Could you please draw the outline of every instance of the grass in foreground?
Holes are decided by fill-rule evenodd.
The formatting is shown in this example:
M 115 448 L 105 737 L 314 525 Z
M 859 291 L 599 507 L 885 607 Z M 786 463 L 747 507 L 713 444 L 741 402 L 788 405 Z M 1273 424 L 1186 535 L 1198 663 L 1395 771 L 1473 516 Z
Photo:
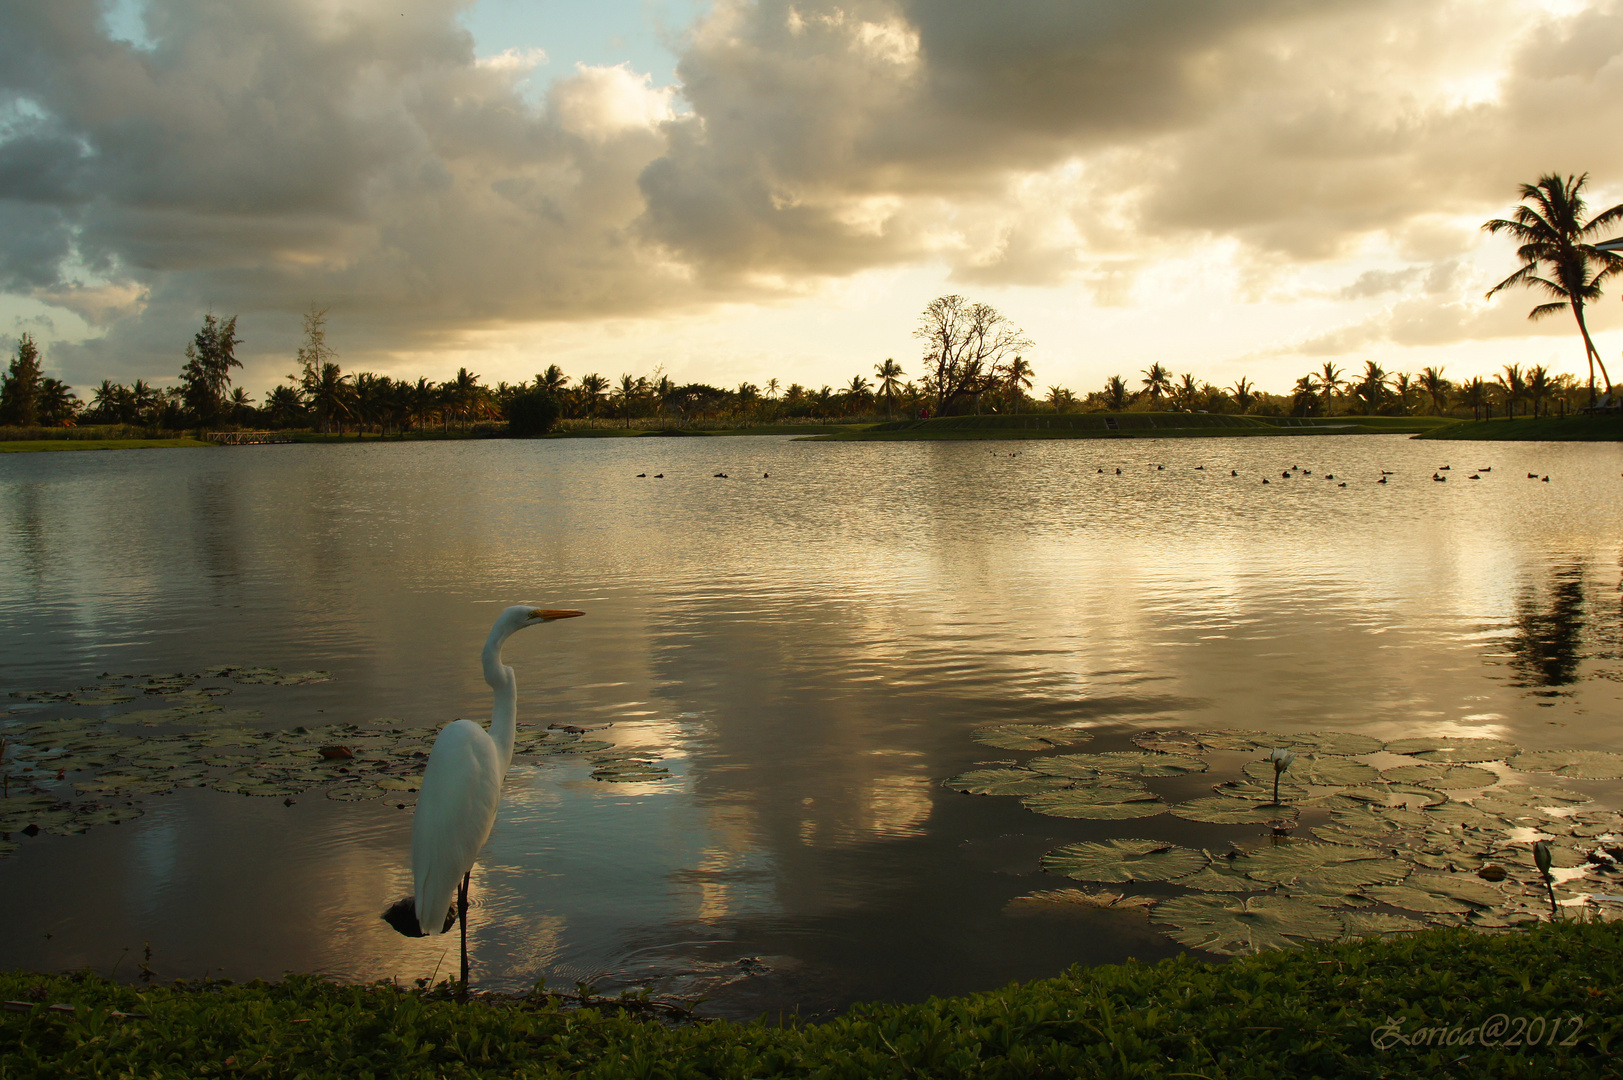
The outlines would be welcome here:
M 1565 923 L 1498 935 L 1456 929 L 1313 947 L 1210 965 L 1183 956 L 1151 966 L 1132 963 L 1071 970 L 1059 978 L 915 1005 L 864 1005 L 829 1023 L 799 1026 L 718 1022 L 677 1027 L 600 1010 L 562 1008 L 556 999 L 476 1001 L 466 1006 L 388 985 L 347 986 L 303 976 L 278 984 L 130 987 L 95 977 L 0 973 L 0 999 L 29 1003 L 0 1012 L 0 1078 L 201 1076 L 733 1078 L 758 1077 L 1260 1077 L 1617 1077 L 1613 1051 L 1623 1042 L 1623 924 Z
M 77 439 L 26 440 L 0 442 L 0 453 L 95 450 L 140 449 L 196 447 L 210 446 L 214 444 L 188 437 L 177 438 Z
M 1463 421 L 1417 437 L 1429 439 L 1492 441 L 1623 441 L 1623 416 L 1583 416 L 1500 419 L 1477 421 Z

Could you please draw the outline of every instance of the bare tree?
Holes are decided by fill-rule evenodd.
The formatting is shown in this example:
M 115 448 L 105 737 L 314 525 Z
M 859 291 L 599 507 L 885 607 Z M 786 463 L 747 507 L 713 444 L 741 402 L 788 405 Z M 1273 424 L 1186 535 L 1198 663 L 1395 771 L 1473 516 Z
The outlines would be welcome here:
M 965 297 L 954 294 L 931 300 L 921 315 L 914 336 L 926 342 L 924 379 L 935 402 L 934 414 L 941 415 L 962 397 L 982 394 L 1005 380 L 1012 357 L 1034 344 L 991 305 L 969 302 Z

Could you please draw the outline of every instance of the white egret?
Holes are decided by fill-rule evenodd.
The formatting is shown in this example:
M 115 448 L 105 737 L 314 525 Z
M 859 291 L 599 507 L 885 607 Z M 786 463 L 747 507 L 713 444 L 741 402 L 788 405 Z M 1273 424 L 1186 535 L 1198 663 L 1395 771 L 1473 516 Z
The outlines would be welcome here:
M 383 916 L 393 926 L 407 936 L 432 936 L 448 931 L 456 919 L 461 921 L 461 993 L 465 995 L 469 976 L 466 908 L 471 869 L 492 828 L 500 798 L 502 784 L 512 759 L 516 721 L 516 681 L 512 667 L 502 664 L 501 651 L 507 638 L 525 626 L 583 615 L 581 611 L 544 609 L 525 604 L 507 607 L 496 620 L 482 651 L 483 674 L 494 695 L 490 729 L 466 719 L 454 720 L 440 731 L 432 748 L 420 788 L 413 821 L 412 856 L 414 895 L 393 905 Z

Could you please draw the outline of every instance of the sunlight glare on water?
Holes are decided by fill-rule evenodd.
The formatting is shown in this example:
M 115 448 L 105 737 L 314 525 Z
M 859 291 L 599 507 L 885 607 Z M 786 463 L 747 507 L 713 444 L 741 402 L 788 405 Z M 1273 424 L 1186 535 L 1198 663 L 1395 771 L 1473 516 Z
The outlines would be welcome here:
M 520 725 L 612 724 L 602 738 L 660 759 L 670 779 L 629 785 L 597 782 L 579 757 L 516 764 L 475 882 L 475 983 L 489 987 L 653 982 L 662 992 L 704 994 L 732 1013 L 966 991 L 1091 963 L 1179 951 L 1145 925 L 1111 914 L 1042 927 L 1001 913 L 1009 898 L 1042 885 L 1035 860 L 1057 842 L 1122 835 L 1207 837 L 1189 822 L 1096 822 L 1037 817 L 1012 800 L 958 796 L 939 781 L 1000 753 L 970 740 L 988 722 L 1080 722 L 1098 729 L 1090 749 L 1118 749 L 1141 726 L 1489 735 L 1533 747 L 1619 749 L 1621 450 L 1614 445 L 1424 443 L 1381 435 L 1227 440 L 816 444 L 769 437 L 380 444 L 13 455 L 0 459 L 0 672 L 7 689 L 73 689 L 111 672 L 194 672 L 228 663 L 333 671 L 330 684 L 235 687 L 228 704 L 263 710 L 267 728 L 387 717 L 425 730 L 490 708 L 476 655 L 500 605 L 523 601 L 585 609 L 588 617 L 521 633 L 506 648 L 519 682 Z M 446 940 L 400 939 L 376 915 L 409 888 L 410 813 L 379 802 L 257 799 L 200 789 L 147 798 L 144 818 L 78 835 L 33 837 L 0 862 L 0 902 L 31 917 L 0 949 L 6 966 L 111 969 L 124 950 L 150 940 L 160 975 L 255 977 L 309 969 L 360 979 L 447 975 Z M 3 726 L 44 708 L 8 697 Z

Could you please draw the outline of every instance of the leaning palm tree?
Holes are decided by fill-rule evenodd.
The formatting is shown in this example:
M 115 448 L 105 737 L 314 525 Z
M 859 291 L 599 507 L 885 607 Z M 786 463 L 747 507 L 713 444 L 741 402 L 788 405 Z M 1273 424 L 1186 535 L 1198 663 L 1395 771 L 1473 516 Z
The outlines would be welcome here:
M 1582 193 L 1588 173 L 1574 177 L 1548 173 L 1532 185 L 1522 184 L 1520 192 L 1521 203 L 1508 219 L 1491 219 L 1481 227 L 1489 233 L 1508 233 L 1520 243 L 1517 253 L 1524 263 L 1518 270 L 1487 292 L 1486 297 L 1521 284 L 1541 291 L 1552 300 L 1534 307 L 1528 317 L 1534 321 L 1570 308 L 1583 338 L 1589 367 L 1590 407 L 1596 404 L 1594 369 L 1598 363 L 1608 392 L 1612 391 L 1608 374 L 1586 326 L 1584 305 L 1600 299 L 1602 282 L 1623 271 L 1623 254 L 1599 250 L 1591 241 L 1598 233 L 1623 223 L 1623 204 L 1616 205 L 1584 222 L 1587 209 Z
M 1446 407 L 1448 394 L 1453 386 L 1442 376 L 1443 368 L 1428 367 L 1423 369 L 1418 381 L 1419 389 L 1431 400 L 1433 414 L 1441 414 Z
M 888 358 L 881 364 L 876 366 L 876 374 L 879 380 L 877 391 L 885 399 L 887 420 L 891 418 L 896 395 L 900 389 L 900 377 L 905 373 L 892 358 Z M 776 380 L 772 380 L 769 385 L 775 392 Z
M 1145 377 L 1142 381 L 1146 393 L 1150 396 L 1153 406 L 1158 407 L 1162 396 L 1171 391 L 1171 373 L 1157 362 L 1152 364 L 1151 369 L 1145 369 L 1142 373 Z

